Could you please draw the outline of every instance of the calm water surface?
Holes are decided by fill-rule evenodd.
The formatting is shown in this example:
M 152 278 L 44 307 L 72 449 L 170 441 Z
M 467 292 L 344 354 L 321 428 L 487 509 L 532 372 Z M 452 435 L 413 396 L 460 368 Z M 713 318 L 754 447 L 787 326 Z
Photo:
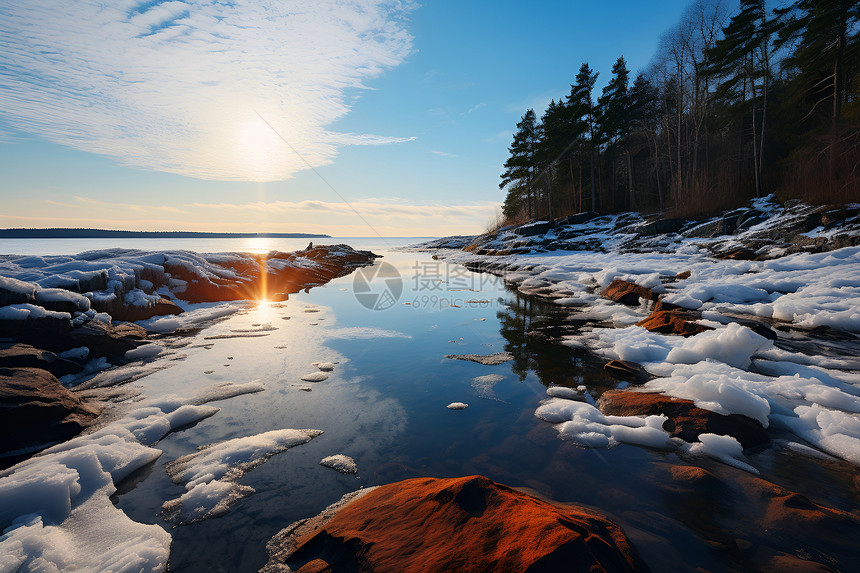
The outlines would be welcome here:
M 390 250 L 401 241 L 330 239 L 384 254 L 365 274 L 371 276 L 383 262 L 396 267 L 404 288 L 398 302 L 385 310 L 368 310 L 353 295 L 354 274 L 292 297 L 283 304 L 261 305 L 188 337 L 161 340 L 177 346 L 163 361 L 173 366 L 136 382 L 147 396 L 170 394 L 189 396 L 212 383 L 262 381 L 268 390 L 213 403 L 222 409 L 216 415 L 168 436 L 156 445 L 165 454 L 121 485 L 113 501 L 137 521 L 160 524 L 173 534 L 172 571 L 255 571 L 266 562 L 265 543 L 278 531 L 295 520 L 312 516 L 353 489 L 421 476 L 449 477 L 480 474 L 511 486 L 528 487 L 549 498 L 595 506 L 620 522 L 654 570 L 690 570 L 705 562 L 715 571 L 727 570 L 733 557 L 716 552 L 689 521 L 689 505 L 667 496 L 660 483 L 667 464 L 679 462 L 677 455 L 624 445 L 610 450 L 583 450 L 558 439 L 555 429 L 533 416 L 548 384 L 586 385 L 593 397 L 619 384 L 604 374 L 599 361 L 581 352 L 550 343 L 543 336 L 571 326 L 563 309 L 512 293 L 499 278 L 432 261 L 429 254 Z M 204 445 L 280 428 L 319 428 L 326 433 L 307 444 L 285 451 L 244 476 L 239 482 L 257 490 L 220 517 L 178 527 L 161 519 L 160 505 L 185 491 L 166 476 L 165 464 Z M 768 476 L 802 485 L 808 475 L 820 501 L 848 507 L 855 501 L 838 482 L 845 478 L 807 459 L 774 457 L 766 452 L 752 461 Z M 0 251 L 39 254 L 71 253 L 108 246 L 104 241 L 0 241 Z M 185 248 L 203 251 L 250 250 L 247 240 L 205 240 L 135 240 L 128 248 L 164 249 Z M 446 354 L 487 354 L 508 350 L 516 360 L 495 367 L 444 358 Z M 342 475 L 318 464 L 323 457 L 340 452 L 353 457 L 359 466 L 358 476 Z M 311 364 L 322 360 L 338 363 L 328 380 L 312 385 L 312 392 L 302 391 L 300 377 L 317 369 Z M 278 328 L 265 337 L 204 340 L 205 336 L 229 333 L 266 322 Z M 295 250 L 308 241 L 269 240 L 258 249 Z M 444 406 L 457 400 L 470 404 L 465 411 L 450 411 Z M 502 378 L 490 386 L 474 379 L 491 373 Z M 717 508 L 730 500 L 707 500 L 708 507 Z M 370 284 L 380 291 L 385 286 L 379 277 Z M 109 246 L 127 246 L 117 239 Z

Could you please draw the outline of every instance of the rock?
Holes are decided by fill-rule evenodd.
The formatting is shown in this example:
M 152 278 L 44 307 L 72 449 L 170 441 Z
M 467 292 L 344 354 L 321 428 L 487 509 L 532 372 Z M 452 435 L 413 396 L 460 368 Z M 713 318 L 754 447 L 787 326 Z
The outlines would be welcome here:
M 690 278 L 691 276 L 691 271 L 690 272 L 689 270 L 678 273 L 675 277 L 676 280 L 685 280 Z
M 555 221 L 557 225 L 579 225 L 590 221 L 600 216 L 600 214 L 593 211 L 585 212 L 560 218 Z
M 35 303 L 35 293 L 38 285 L 8 277 L 0 277 L 0 306 L 5 306 L 14 304 Z
M 640 298 L 651 300 L 655 299 L 651 289 L 620 279 L 614 279 L 610 285 L 602 291 L 601 296 L 615 302 L 631 306 L 640 305 Z
M 498 365 L 513 360 L 514 356 L 510 353 L 506 352 L 497 353 L 486 355 L 471 354 L 461 355 L 445 355 L 445 358 L 449 359 L 470 361 L 486 365 Z
M 716 549 L 737 552 L 738 548 L 746 548 L 742 570 L 769 572 L 824 572 L 860 570 L 860 554 L 856 549 L 856 539 L 860 538 L 860 520 L 852 513 L 824 506 L 788 489 L 743 471 L 723 465 L 718 465 L 709 470 L 691 466 L 670 466 L 668 479 L 661 481 L 661 488 L 680 504 L 689 509 L 683 513 L 689 526 L 705 533 L 707 541 Z M 714 500 L 733 500 L 724 504 L 714 503 Z
M 53 442 L 63 441 L 72 437 L 94 422 L 99 412 L 97 408 L 82 402 L 80 398 L 62 386 L 55 376 L 44 370 L 33 368 L 0 368 L 0 453 L 25 448 L 33 448 Z
M 555 227 L 555 223 L 552 221 L 538 221 L 536 222 L 530 222 L 513 229 L 513 233 L 523 237 L 528 237 L 546 234 L 551 229 Z
M 715 254 L 714 257 L 723 260 L 741 260 L 752 261 L 759 260 L 759 255 L 753 250 L 746 248 L 739 248 Z
M 29 318 L 22 320 L 0 320 L 0 338 L 9 338 L 39 347 L 43 347 L 40 341 L 47 339 L 56 339 L 62 337 L 73 328 L 71 318 L 57 318 L 49 316 L 38 318 Z
M 170 300 L 162 298 L 153 305 L 149 306 L 143 306 L 124 304 L 119 305 L 103 311 L 110 313 L 113 320 L 133 322 L 140 320 L 145 320 L 156 316 L 173 315 L 183 314 L 184 310 L 178 305 Z
M 91 320 L 85 324 L 70 331 L 59 341 L 53 341 L 54 344 L 62 346 L 61 351 L 82 346 L 86 346 L 90 351 L 89 358 L 121 356 L 126 352 L 143 344 L 146 338 L 146 331 L 140 326 L 128 323 L 113 324 L 109 325 L 98 320 Z M 55 350 L 50 345 L 44 344 L 48 348 Z
M 36 348 L 27 344 L 15 343 L 0 343 L 0 368 L 39 368 L 47 371 L 56 376 L 79 373 L 84 367 L 73 361 L 60 358 L 52 352 Z
M 637 229 L 637 233 L 642 236 L 650 236 L 662 234 L 675 233 L 679 232 L 683 227 L 690 222 L 686 219 L 682 219 L 675 218 L 671 219 L 659 219 L 641 226 Z
M 549 572 L 561 571 L 626 572 L 648 570 L 622 529 L 595 511 L 574 505 L 555 505 L 478 476 L 449 479 L 417 478 L 379 487 L 360 497 L 340 507 L 328 521 L 318 520 L 310 532 L 302 531 L 303 522 L 297 522 L 269 543 L 270 561 L 262 571 L 294 570 L 303 571 L 393 571 L 426 572 L 447 571 L 470 572 L 508 571 Z
M 645 328 L 650 331 L 665 334 L 675 334 L 685 336 L 690 336 L 713 329 L 707 326 L 699 324 L 690 320 L 691 318 L 695 318 L 695 314 L 679 310 L 656 310 L 646 318 L 636 323 L 636 325 Z
M 635 384 L 643 384 L 653 378 L 641 365 L 631 362 L 619 360 L 611 360 L 604 365 L 604 370 L 609 374 L 615 378 Z
M 744 326 L 762 336 L 771 340 L 777 340 L 778 336 L 775 331 L 762 323 L 754 320 L 743 319 L 735 321 Z
M 769 439 L 765 430 L 758 421 L 739 414 L 723 415 L 696 407 L 693 401 L 666 396 L 658 393 L 623 390 L 608 390 L 603 393 L 598 401 L 599 410 L 605 415 L 630 416 L 655 415 L 664 414 L 669 418 L 662 426 L 671 435 L 692 443 L 698 441 L 698 436 L 703 433 L 710 433 L 733 436 L 746 448 L 768 443 Z

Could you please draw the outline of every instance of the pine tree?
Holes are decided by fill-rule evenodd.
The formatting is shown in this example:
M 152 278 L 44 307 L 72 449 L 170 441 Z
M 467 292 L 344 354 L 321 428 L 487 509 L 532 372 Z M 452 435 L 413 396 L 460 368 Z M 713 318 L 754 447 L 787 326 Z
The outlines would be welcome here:
M 530 219 L 536 211 L 535 193 L 532 185 L 536 172 L 536 161 L 538 137 L 538 130 L 536 114 L 533 109 L 529 109 L 516 125 L 517 129 L 512 144 L 508 149 L 511 155 L 504 165 L 504 171 L 501 177 L 500 189 L 508 188 L 508 194 L 505 201 L 504 212 L 506 217 L 512 218 L 521 213 L 524 206 Z
M 612 69 L 612 76 L 609 82 L 603 89 L 598 101 L 600 112 L 600 132 L 608 145 L 608 151 L 617 148 L 622 148 L 627 160 L 626 172 L 628 183 L 629 206 L 634 209 L 634 197 L 631 154 L 629 149 L 621 143 L 631 129 L 629 93 L 629 71 L 622 55 L 616 61 Z M 611 163 L 613 179 L 616 171 Z M 612 198 L 616 189 L 612 188 Z
M 741 0 L 739 11 L 723 29 L 723 37 L 710 49 L 706 51 L 707 62 L 705 74 L 718 79 L 720 83 L 714 94 L 714 99 L 727 101 L 731 107 L 750 107 L 752 119 L 752 142 L 756 197 L 763 195 L 761 182 L 767 113 L 767 97 L 770 85 L 770 41 L 773 31 L 773 23 L 768 20 L 764 0 Z M 762 112 L 759 119 L 756 114 L 761 100 Z M 751 97 L 747 99 L 747 87 Z
M 571 92 L 567 99 L 567 107 L 569 111 L 571 124 L 576 129 L 582 129 L 582 133 L 587 134 L 587 149 L 589 157 L 590 171 L 591 210 L 600 211 L 597 201 L 595 170 L 595 158 L 597 135 L 597 112 L 592 95 L 599 73 L 592 71 L 587 62 L 582 64 L 575 79 L 576 83 L 571 86 Z

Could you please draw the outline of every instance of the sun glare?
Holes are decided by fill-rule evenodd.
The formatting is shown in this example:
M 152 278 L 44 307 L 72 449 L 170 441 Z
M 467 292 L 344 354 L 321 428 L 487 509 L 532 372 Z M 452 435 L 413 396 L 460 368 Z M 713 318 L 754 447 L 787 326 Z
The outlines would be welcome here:
M 239 128 L 237 140 L 239 151 L 239 155 L 244 163 L 252 170 L 257 180 L 268 180 L 276 170 L 274 168 L 283 154 L 284 143 L 280 138 L 267 124 L 257 117 L 252 117 Z

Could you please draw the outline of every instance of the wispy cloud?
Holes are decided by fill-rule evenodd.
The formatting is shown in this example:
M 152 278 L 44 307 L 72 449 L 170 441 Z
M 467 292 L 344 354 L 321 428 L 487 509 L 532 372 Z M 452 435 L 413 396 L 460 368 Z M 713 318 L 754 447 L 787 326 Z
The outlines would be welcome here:
M 3 68 L 0 72 L 0 124 L 82 150 L 112 156 L 126 165 L 208 179 L 277 181 L 307 166 L 257 115 L 257 111 L 314 167 L 331 162 L 342 145 L 377 145 L 407 141 L 412 138 L 330 132 L 326 127 L 349 112 L 350 91 L 366 88 L 365 81 L 402 62 L 413 48 L 403 20 L 413 5 L 409 0 L 295 1 L 261 0 L 105 1 L 0 0 L 0 50 L 3 54 Z
M 481 102 L 466 111 L 465 114 L 471 114 L 479 109 L 483 108 L 487 105 L 485 102 Z
M 490 215 L 499 207 L 500 203 L 487 201 L 462 204 L 413 204 L 398 200 L 373 199 L 369 200 L 352 201 L 351 206 L 342 202 L 325 202 L 316 200 L 292 201 L 262 201 L 243 203 L 195 203 L 185 206 L 193 210 L 207 210 L 237 212 L 288 213 L 318 213 L 322 212 L 353 216 L 353 208 L 366 217 L 387 220 L 394 218 L 401 219 L 423 219 L 427 220 L 440 218 L 469 220 L 484 219 Z
M 442 156 L 449 157 L 457 157 L 457 155 L 447 152 L 440 151 L 436 150 L 428 150 L 429 152 L 430 153 Z

